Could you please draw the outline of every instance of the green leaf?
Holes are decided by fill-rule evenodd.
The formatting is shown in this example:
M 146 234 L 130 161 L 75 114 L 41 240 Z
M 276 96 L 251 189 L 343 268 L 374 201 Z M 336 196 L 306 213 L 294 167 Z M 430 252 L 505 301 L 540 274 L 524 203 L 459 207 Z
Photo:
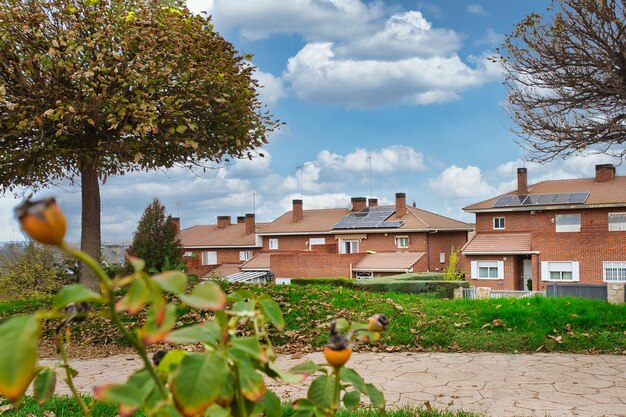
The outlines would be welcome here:
M 242 352 L 255 359 L 263 363 L 267 363 L 268 360 L 266 352 L 263 349 L 259 341 L 256 337 L 237 337 L 231 339 L 230 342 L 231 349 L 233 349 Z
M 170 343 L 190 344 L 193 343 L 208 343 L 213 345 L 217 343 L 219 339 L 219 335 L 214 334 L 214 332 L 210 332 L 205 323 L 201 325 L 196 325 L 188 326 L 174 330 L 167 336 L 166 341 Z
M 202 414 L 219 396 L 221 391 L 222 386 L 225 382 L 229 371 L 227 362 L 222 356 L 216 353 L 190 353 L 184 358 L 172 380 L 171 387 L 174 398 L 181 412 L 187 416 L 193 416 Z
M 316 378 L 311 384 L 308 390 L 307 397 L 311 401 L 318 406 L 326 408 L 330 407 L 333 398 L 334 392 L 334 380 L 330 376 L 323 375 Z
M 307 399 L 300 399 L 293 404 L 294 411 L 295 411 L 292 417 L 313 417 L 314 413 L 317 408 L 314 403 Z
M 306 375 L 314 373 L 323 369 L 325 369 L 319 366 L 314 362 L 312 361 L 307 361 L 297 365 L 290 369 L 290 372 L 298 374 L 306 374 Z
M 98 301 L 102 301 L 100 295 L 89 289 L 79 284 L 75 284 L 64 287 L 54 298 L 54 307 L 61 310 L 71 303 L 83 302 Z
M 366 384 L 368 394 L 373 406 L 380 409 L 384 409 L 385 405 L 385 401 L 384 396 L 381 391 L 380 391 L 372 384 Z
M 115 309 L 118 312 L 123 311 L 127 311 L 131 314 L 133 314 L 140 310 L 150 297 L 150 292 L 144 280 L 140 278 L 135 278 L 132 282 L 128 291 L 116 304 Z
M 344 318 L 340 318 L 335 321 L 335 327 L 337 332 L 343 334 L 347 332 L 350 328 L 350 323 Z
M 270 361 L 266 364 L 265 372 L 269 377 L 273 378 L 277 378 L 283 383 L 287 384 L 291 384 L 299 382 L 303 380 L 305 376 L 302 374 L 297 374 L 284 371 L 278 368 L 274 362 Z
M 279 398 L 275 393 L 271 391 L 267 391 L 262 401 L 264 409 L 264 413 L 265 417 L 281 417 L 282 413 L 281 402 Z
M 41 327 L 40 320 L 33 316 L 18 316 L 9 319 L 0 326 L 0 394 L 12 401 L 20 400 L 35 375 L 36 367 L 36 353 Z
M 340 377 L 342 381 L 347 382 L 351 384 L 358 390 L 367 396 L 368 393 L 366 384 L 362 377 L 353 369 L 343 367 L 340 371 Z
M 168 336 L 175 324 L 176 320 L 176 305 L 167 304 L 159 307 L 157 306 L 152 306 L 147 313 L 146 321 L 139 331 L 140 336 L 145 344 L 151 344 L 163 341 Z
M 33 386 L 33 393 L 35 398 L 40 405 L 45 404 L 51 397 L 54 392 L 56 384 L 56 374 L 54 370 L 48 367 L 43 367 L 45 368 L 40 369 L 35 378 Z
M 357 408 L 359 404 L 360 400 L 360 392 L 356 391 L 350 391 L 345 394 L 343 398 L 343 402 L 345 406 L 348 410 L 353 410 Z
M 126 258 L 133 268 L 134 272 L 142 272 L 145 267 L 145 261 L 142 259 L 133 256 L 127 255 Z
M 226 296 L 218 285 L 213 282 L 205 282 L 194 287 L 190 295 L 180 295 L 180 299 L 189 306 L 202 310 L 208 310 L 212 311 L 221 310 L 225 307 L 227 301 Z
M 266 392 L 266 387 L 263 378 L 248 361 L 240 361 L 236 363 L 240 387 L 242 394 L 249 400 L 255 402 L 263 398 Z
M 167 373 L 172 372 L 172 368 L 175 367 L 177 368 L 184 358 L 188 353 L 188 352 L 178 349 L 174 349 L 167 352 L 160 362 L 157 368 L 159 370 Z
M 187 281 L 187 276 L 184 272 L 180 271 L 169 271 L 153 276 L 152 278 L 158 285 L 164 291 L 178 295 L 184 293 L 186 289 Z
M 117 384 L 113 385 L 106 385 L 94 388 L 95 397 L 100 401 L 121 404 L 130 407 L 138 407 L 142 405 L 141 390 L 137 387 L 133 385 L 123 384 Z
M 217 404 L 212 404 L 206 411 L 204 415 L 206 417 L 229 417 L 231 416 L 230 409 L 228 409 L 224 408 Z
M 267 319 L 275 325 L 279 330 L 283 330 L 285 325 L 284 320 L 279 304 L 275 301 L 271 299 L 266 299 L 264 298 L 259 301 L 262 310 Z

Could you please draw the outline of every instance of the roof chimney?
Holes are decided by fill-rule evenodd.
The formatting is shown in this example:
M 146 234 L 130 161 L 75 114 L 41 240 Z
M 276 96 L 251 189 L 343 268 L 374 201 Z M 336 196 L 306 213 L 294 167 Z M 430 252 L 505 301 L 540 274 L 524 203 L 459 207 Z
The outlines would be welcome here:
M 366 208 L 367 202 L 366 204 L 367 199 L 364 197 L 353 197 L 352 199 L 351 197 L 352 208 L 351 212 L 356 212 L 360 211 L 365 208 Z
M 231 217 L 229 216 L 217 216 L 217 228 L 220 229 L 226 228 L 227 226 L 231 225 Z
M 253 234 L 255 231 L 255 215 L 252 213 L 247 213 L 245 216 L 245 234 L 248 235 Z
M 237 216 L 237 224 L 241 224 L 245 222 L 245 216 Z
M 303 201 L 300 199 L 294 199 L 293 201 L 292 199 L 293 211 L 292 210 L 293 218 L 293 222 L 298 222 L 302 220 L 303 218 Z
M 518 185 L 517 190 L 517 194 L 527 194 L 528 192 L 527 172 L 527 168 L 517 168 L 517 181 Z
M 378 205 L 378 199 L 376 198 L 369 198 L 368 202 L 368 206 L 371 207 L 377 207 Z
M 404 193 L 396 193 L 396 216 L 397 218 L 401 218 L 405 216 L 407 212 L 406 201 L 406 194 Z
M 609 182 L 615 180 L 615 167 L 611 164 L 602 164 L 595 166 L 596 174 L 596 182 Z
M 171 220 L 174 226 L 176 231 L 176 235 L 180 235 L 180 229 L 181 231 L 180 224 L 180 218 L 178 217 L 170 217 Z

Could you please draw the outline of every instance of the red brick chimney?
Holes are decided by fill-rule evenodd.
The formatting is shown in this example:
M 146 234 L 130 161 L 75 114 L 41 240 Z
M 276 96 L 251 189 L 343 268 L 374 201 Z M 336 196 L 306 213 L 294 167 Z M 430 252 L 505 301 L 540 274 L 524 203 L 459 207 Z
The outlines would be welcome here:
M 245 222 L 245 216 L 237 216 L 237 224 L 241 224 Z
M 226 228 L 226 227 L 231 225 L 231 217 L 229 216 L 217 216 L 217 228 L 220 229 Z
M 601 164 L 595 166 L 596 174 L 596 182 L 609 182 L 615 180 L 615 167 L 611 164 Z
M 303 218 L 303 201 L 300 199 L 294 199 L 292 202 L 293 208 L 292 212 L 293 216 L 293 222 L 298 222 L 302 220 Z
M 370 198 L 368 201 L 368 206 L 371 207 L 377 207 L 378 205 L 378 199 L 376 198 Z
M 517 194 L 527 194 L 528 192 L 527 172 L 527 168 L 517 168 L 517 183 L 518 185 L 517 190 Z
M 245 215 L 245 233 L 246 235 L 253 234 L 255 231 L 255 215 L 251 213 L 249 213 Z
M 397 218 L 401 218 L 405 216 L 407 212 L 406 201 L 406 194 L 404 193 L 396 193 L 396 216 Z
M 362 209 L 366 208 L 367 204 L 367 199 L 364 197 L 353 197 L 352 199 L 351 197 L 352 208 L 351 212 L 357 212 L 362 210 Z
M 180 235 L 180 229 L 181 231 L 180 224 L 180 218 L 178 217 L 171 217 L 171 220 L 174 225 L 176 231 L 176 235 Z

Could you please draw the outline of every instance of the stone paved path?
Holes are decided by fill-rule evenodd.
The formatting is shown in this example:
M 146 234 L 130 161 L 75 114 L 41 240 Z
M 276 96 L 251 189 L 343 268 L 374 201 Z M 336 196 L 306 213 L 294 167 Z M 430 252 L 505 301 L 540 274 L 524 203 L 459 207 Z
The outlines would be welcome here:
M 442 409 L 461 409 L 483 413 L 488 416 L 626 416 L 626 357 L 607 355 L 546 354 L 518 355 L 483 353 L 455 354 L 445 353 L 354 353 L 349 364 L 370 382 L 382 389 L 390 406 L 423 405 L 427 400 L 434 407 Z M 137 359 L 122 354 L 105 358 L 71 362 L 79 372 L 76 383 L 81 391 L 89 393 L 95 385 L 123 382 L 128 374 L 141 366 Z M 307 381 L 304 385 L 288 386 L 269 383 L 285 400 L 305 397 Z M 324 359 L 319 352 L 296 359 L 282 355 L 277 362 L 283 370 L 308 359 L 321 363 Z M 61 393 L 68 393 L 67 386 L 61 385 Z

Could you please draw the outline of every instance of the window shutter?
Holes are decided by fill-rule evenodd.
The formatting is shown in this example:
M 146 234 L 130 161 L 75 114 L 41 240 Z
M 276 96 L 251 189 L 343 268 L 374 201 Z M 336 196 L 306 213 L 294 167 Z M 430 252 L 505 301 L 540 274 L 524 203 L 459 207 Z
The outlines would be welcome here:
M 549 263 L 546 261 L 542 262 L 541 263 L 541 279 L 544 281 L 549 280 Z
M 498 279 L 504 279 L 504 261 L 498 261 L 497 265 L 498 269 Z
M 580 280 L 579 275 L 579 262 L 572 262 L 572 278 L 574 281 L 578 281 Z
M 471 278 L 474 279 L 478 278 L 478 266 L 477 261 L 471 261 Z

